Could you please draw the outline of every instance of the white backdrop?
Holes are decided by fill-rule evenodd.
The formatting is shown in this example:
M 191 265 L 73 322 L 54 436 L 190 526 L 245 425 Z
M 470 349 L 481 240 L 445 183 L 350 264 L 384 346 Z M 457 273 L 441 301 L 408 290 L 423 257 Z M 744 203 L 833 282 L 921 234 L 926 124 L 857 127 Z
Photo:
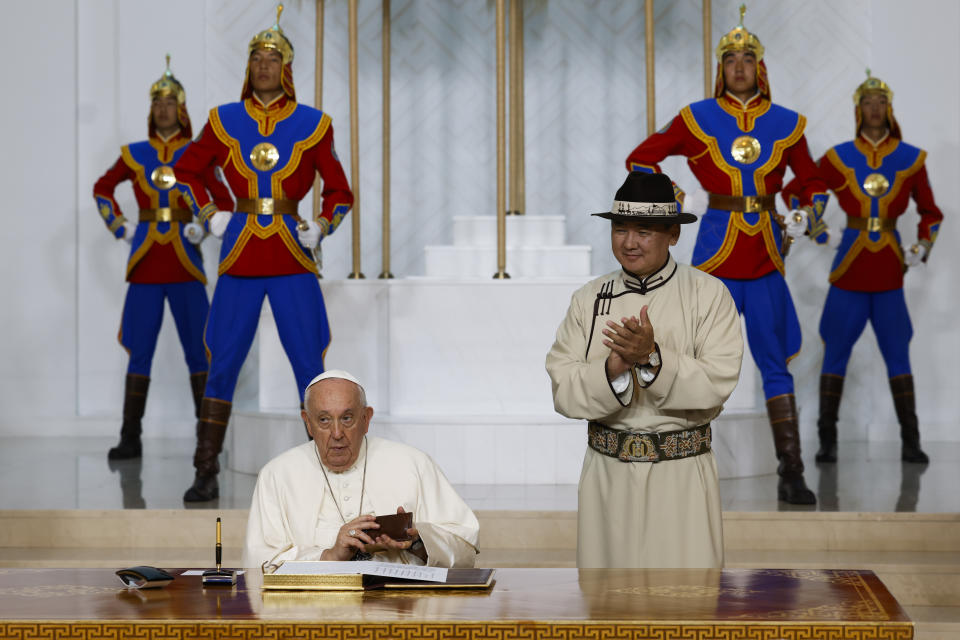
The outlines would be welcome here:
M 211 106 L 238 98 L 248 39 L 273 22 L 273 4 L 262 0 L 169 0 L 158 13 L 156 2 L 109 0 L 45 0 L 6 6 L 7 23 L 30 26 L 7 31 L 8 50 L 18 55 L 8 71 L 16 88 L 3 107 L 3 133 L 9 149 L 0 159 L 8 212 L 0 248 L 6 278 L 0 286 L 3 326 L 0 398 L 0 434 L 114 433 L 120 410 L 126 355 L 115 341 L 125 287 L 122 277 L 128 247 L 106 234 L 90 196 L 93 182 L 117 157 L 120 145 L 146 136 L 147 89 L 163 70 L 163 53 L 172 53 L 174 72 L 185 85 L 195 131 L 199 131 Z M 928 168 L 935 194 L 947 218 L 929 264 L 907 276 L 907 295 L 916 328 L 911 353 L 918 385 L 919 412 L 926 440 L 955 440 L 958 339 L 950 327 L 958 306 L 951 274 L 960 267 L 956 217 L 960 174 L 960 7 L 952 0 L 849 2 L 760 0 L 751 3 L 745 24 L 764 41 L 774 100 L 807 114 L 809 144 L 815 156 L 853 134 L 851 94 L 868 66 L 895 89 L 895 109 L 907 140 L 928 150 Z M 642 2 L 527 0 L 525 21 L 527 184 L 527 213 L 566 215 L 569 242 L 592 244 L 594 273 L 612 269 L 606 226 L 585 214 L 603 209 L 624 177 L 623 158 L 645 135 Z M 401 277 L 423 273 L 423 245 L 449 243 L 452 215 L 495 212 L 493 3 L 488 1 L 393 0 L 392 141 L 393 272 Z M 380 2 L 360 0 L 361 201 L 364 272 L 371 278 L 380 272 Z M 656 2 L 657 125 L 664 125 L 683 105 L 702 96 L 700 1 Z M 793 365 L 806 435 L 815 421 L 817 380 L 822 349 L 816 332 L 831 254 L 803 244 L 788 259 L 788 276 L 804 329 L 804 349 Z M 896 435 L 884 368 L 869 329 L 854 351 L 841 415 L 850 438 L 890 439 Z M 180 347 L 168 316 L 158 346 L 146 424 L 148 435 L 190 435 L 191 405 Z M 350 172 L 346 0 L 327 0 L 323 108 L 333 116 L 339 156 Z M 313 102 L 314 1 L 292 0 L 282 22 L 296 47 L 295 82 L 302 102 Z M 324 245 L 327 278 L 343 278 L 350 270 L 350 219 Z M 669 160 L 663 167 L 689 191 L 688 208 L 695 212 L 706 203 L 682 160 Z M 714 0 L 713 42 L 736 22 L 738 0 Z M 677 258 L 689 259 L 695 228 L 685 230 Z M 123 186 L 117 196 L 129 213 L 136 208 L 131 192 Z M 204 248 L 211 276 L 218 247 L 212 243 Z M 842 219 L 832 206 L 827 219 L 836 228 Z M 911 241 L 914 218 L 900 225 Z

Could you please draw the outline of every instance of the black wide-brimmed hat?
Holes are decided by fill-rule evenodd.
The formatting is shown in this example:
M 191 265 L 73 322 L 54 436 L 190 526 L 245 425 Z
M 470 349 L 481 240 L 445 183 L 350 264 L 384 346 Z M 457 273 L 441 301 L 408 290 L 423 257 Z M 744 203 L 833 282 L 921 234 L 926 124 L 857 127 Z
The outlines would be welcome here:
M 672 181 L 669 177 L 661 173 L 647 173 L 634 171 L 629 173 L 624 183 L 617 192 L 611 211 L 591 214 L 608 219 L 632 220 L 649 223 L 670 224 L 683 224 L 695 222 L 698 217 L 691 213 L 679 211 Z

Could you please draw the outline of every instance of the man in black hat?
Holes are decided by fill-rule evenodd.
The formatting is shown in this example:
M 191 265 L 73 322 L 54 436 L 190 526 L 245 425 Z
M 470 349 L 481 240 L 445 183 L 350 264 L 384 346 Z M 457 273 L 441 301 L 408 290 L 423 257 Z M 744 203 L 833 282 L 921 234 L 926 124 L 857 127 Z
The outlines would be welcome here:
M 743 348 L 739 317 L 730 293 L 719 279 L 673 260 L 668 249 L 679 239 L 680 225 L 696 221 L 695 215 L 678 211 L 671 179 L 665 175 L 633 172 L 619 190 L 610 212 L 593 214 L 611 221 L 612 250 L 622 269 L 593 280 L 576 291 L 546 361 L 557 411 L 567 417 L 588 420 L 588 442 L 579 489 L 578 530 L 578 567 L 720 567 L 723 563 L 722 523 L 716 464 L 712 453 L 710 425 L 738 381 Z

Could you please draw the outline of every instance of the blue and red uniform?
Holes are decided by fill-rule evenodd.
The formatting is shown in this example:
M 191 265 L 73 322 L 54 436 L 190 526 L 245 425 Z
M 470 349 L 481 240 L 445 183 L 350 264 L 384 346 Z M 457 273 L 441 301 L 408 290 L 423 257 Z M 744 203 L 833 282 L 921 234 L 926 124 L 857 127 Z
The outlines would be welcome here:
M 342 168 L 334 152 L 332 123 L 329 115 L 300 103 L 285 93 L 266 106 L 253 96 L 212 109 L 202 133 L 175 165 L 182 196 L 204 224 L 223 206 L 209 201 L 203 191 L 201 177 L 214 166 L 219 166 L 239 203 L 223 235 L 217 282 L 205 336 L 211 366 L 204 397 L 231 403 L 239 371 L 254 338 L 264 297 L 269 297 L 279 336 L 292 365 L 301 397 L 309 380 L 323 370 L 323 355 L 329 343 L 330 333 L 314 260 L 297 239 L 297 204 L 314 185 L 314 176 L 319 173 L 323 182 L 321 217 L 317 220 L 323 237 L 333 232 L 352 206 L 353 197 Z M 271 160 L 255 162 L 255 148 L 271 147 L 276 155 Z M 260 214 L 242 211 L 251 207 L 275 207 L 274 212 Z
M 820 323 L 820 334 L 825 347 L 822 375 L 844 376 L 853 347 L 869 320 L 875 332 L 890 378 L 911 373 L 908 346 L 913 333 L 903 293 L 904 262 L 900 236 L 895 223 L 906 210 L 912 197 L 919 213 L 918 238 L 927 248 L 935 242 L 943 216 L 935 202 L 925 168 L 926 152 L 901 141 L 898 136 L 888 135 L 876 144 L 861 133 L 856 139 L 831 148 L 819 161 L 820 174 L 848 218 L 831 268 L 830 287 Z M 783 196 L 793 202 L 795 185 L 790 183 Z
M 190 373 L 197 374 L 208 370 L 202 338 L 209 306 L 205 288 L 206 279 L 199 249 L 184 237 L 184 226 L 194 217 L 182 201 L 180 192 L 176 189 L 172 166 L 190 145 L 190 138 L 182 133 L 177 133 L 166 140 L 156 133 L 147 140 L 122 146 L 120 159 L 95 183 L 93 192 L 99 212 L 109 230 L 118 238 L 124 237 L 126 219 L 114 196 L 116 185 L 130 180 L 140 210 L 139 221 L 134 230 L 125 278 L 129 282 L 118 339 L 130 356 L 128 374 L 148 377 L 162 321 L 164 299 L 170 305 Z M 211 169 L 203 174 L 198 187 L 207 198 L 207 189 L 219 207 L 232 208 L 233 202 L 228 189 Z
M 661 172 L 658 163 L 670 155 L 686 155 L 688 165 L 704 189 L 711 194 L 741 198 L 750 197 L 767 205 L 755 211 L 726 210 L 710 206 L 701 218 L 692 261 L 696 267 L 723 280 L 733 295 L 739 312 L 745 316 L 750 351 L 761 370 L 766 398 L 793 393 L 793 381 L 786 364 L 800 350 L 801 338 L 799 322 L 784 278 L 783 241 L 771 196 L 780 191 L 788 165 L 799 180 L 801 204 L 812 208 L 811 225 L 818 224 L 817 214 L 826 198 L 825 188 L 807 148 L 804 116 L 773 103 L 761 92 L 745 103 L 726 92 L 718 98 L 703 100 L 684 107 L 669 125 L 640 144 L 627 158 L 626 165 L 629 171 Z M 735 155 L 736 145 L 743 139 L 753 140 L 753 155 Z

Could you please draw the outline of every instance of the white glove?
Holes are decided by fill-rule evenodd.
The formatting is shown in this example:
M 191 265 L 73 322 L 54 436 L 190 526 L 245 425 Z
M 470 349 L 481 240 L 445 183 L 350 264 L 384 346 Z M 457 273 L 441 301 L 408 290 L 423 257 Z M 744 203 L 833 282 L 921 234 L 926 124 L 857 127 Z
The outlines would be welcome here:
M 315 249 L 319 244 L 321 232 L 320 227 L 313 220 L 303 220 L 298 226 L 297 234 L 299 243 L 305 248 L 309 250 Z M 306 229 L 302 228 L 306 225 Z
M 232 216 L 232 212 L 222 211 L 218 211 L 209 218 L 209 227 L 211 234 L 218 238 L 222 237 L 229 223 Z
M 124 223 L 124 233 L 123 238 L 128 244 L 132 244 L 132 240 L 136 230 L 136 225 L 128 221 Z
M 803 235 L 807 228 L 807 212 L 802 209 L 794 209 L 787 213 L 785 230 L 788 236 L 795 239 Z
M 908 267 L 914 267 L 920 264 L 924 256 L 924 248 L 918 244 L 913 244 L 910 248 L 903 248 L 904 262 Z
M 204 235 L 202 227 L 198 224 L 194 222 L 189 222 L 184 227 L 184 235 L 191 244 L 198 245 L 202 242 Z

